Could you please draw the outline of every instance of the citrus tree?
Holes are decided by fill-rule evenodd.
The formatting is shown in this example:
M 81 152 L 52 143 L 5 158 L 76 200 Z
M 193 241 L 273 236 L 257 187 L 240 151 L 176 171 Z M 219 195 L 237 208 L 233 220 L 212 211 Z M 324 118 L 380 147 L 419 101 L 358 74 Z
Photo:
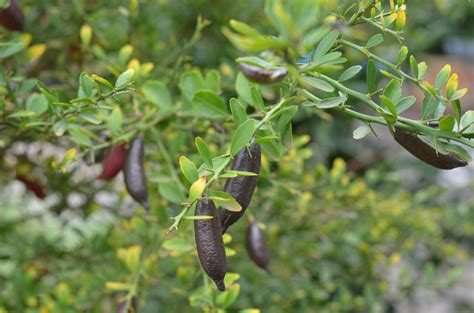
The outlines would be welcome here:
M 458 76 L 448 64 L 430 81 L 425 80 L 428 64 L 419 62 L 404 43 L 404 28 L 409 7 L 402 1 L 294 1 L 272 0 L 251 5 L 248 24 L 233 18 L 242 13 L 242 4 L 226 2 L 214 6 L 211 1 L 115 1 L 91 4 L 74 0 L 72 5 L 25 1 L 25 16 L 16 1 L 1 1 L 4 31 L 0 48 L 1 74 L 0 131 L 3 181 L 17 180 L 42 200 L 43 208 L 37 213 L 22 208 L 27 205 L 4 192 L 5 216 L 0 225 L 6 241 L 2 267 L 2 305 L 7 310 L 51 312 L 164 310 L 219 312 L 236 308 L 248 312 L 288 310 L 334 312 L 377 312 L 386 310 L 423 272 L 425 279 L 436 279 L 436 255 L 447 255 L 451 266 L 440 285 L 450 284 L 460 275 L 456 263 L 466 258 L 466 250 L 454 240 L 445 239 L 444 210 L 401 191 L 380 194 L 363 179 L 346 174 L 344 161 L 337 159 L 331 169 L 305 162 L 313 152 L 306 146 L 311 137 L 293 131 L 292 121 L 299 116 L 326 116 L 338 112 L 364 122 L 353 131 L 354 141 L 377 133 L 373 125 L 384 125 L 399 145 L 421 161 L 443 170 L 467 166 L 474 143 L 474 112 L 462 110 L 461 99 L 468 89 L 459 87 Z M 391 298 L 384 270 L 405 260 L 407 277 Z M 274 274 L 265 274 L 241 262 L 244 242 L 254 263 Z M 405 84 L 412 84 L 423 92 L 423 98 L 402 94 Z M 420 118 L 410 119 L 404 114 L 416 105 L 422 107 Z M 417 244 L 429 248 L 429 255 L 421 258 L 412 251 Z M 386 44 L 395 52 L 390 55 L 377 54 Z M 261 291 L 263 281 L 274 293 Z M 251 225 L 245 239 L 242 224 Z M 269 253 L 279 257 L 269 264 Z M 460 209 L 461 220 L 470 212 Z M 237 303 L 242 286 L 248 287 Z M 467 225 L 461 236 L 470 236 Z

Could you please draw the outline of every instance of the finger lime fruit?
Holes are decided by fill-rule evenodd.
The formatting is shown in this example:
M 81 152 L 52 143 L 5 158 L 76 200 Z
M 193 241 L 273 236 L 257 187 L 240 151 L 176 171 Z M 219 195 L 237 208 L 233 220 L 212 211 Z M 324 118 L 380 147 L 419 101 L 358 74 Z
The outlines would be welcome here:
M 143 206 L 147 210 L 151 209 L 148 201 L 148 193 L 146 181 L 146 175 L 144 165 L 144 138 L 140 136 L 132 140 L 126 156 L 123 171 L 124 169 L 124 178 L 126 187 L 128 192 L 132 198 Z
M 195 236 L 195 240 L 198 254 L 201 265 L 206 273 L 215 283 L 219 291 L 225 291 L 224 279 L 226 272 L 227 263 L 225 250 L 218 213 L 213 201 L 206 199 L 198 200 L 195 213 L 196 216 L 211 216 L 211 219 L 196 219 L 194 222 Z
M 269 272 L 270 255 L 268 251 L 266 243 L 264 234 L 261 228 L 255 222 L 251 222 L 247 228 L 246 237 L 246 248 L 248 253 L 250 257 L 257 266 Z
M 287 76 L 288 72 L 286 68 L 280 68 L 272 70 L 266 69 L 261 68 L 257 66 L 250 65 L 246 63 L 239 63 L 239 67 L 247 79 L 254 82 L 261 84 L 272 84 L 280 82 Z
M 223 209 L 220 214 L 220 218 L 222 229 L 222 233 L 225 233 L 229 226 L 230 226 L 240 219 L 249 205 L 258 182 L 258 176 L 261 166 L 261 147 L 257 144 L 253 144 L 249 148 L 245 147 L 239 151 L 239 152 L 236 156 L 232 165 L 232 170 L 246 171 L 255 173 L 257 176 L 239 176 L 227 179 L 223 190 L 230 195 L 239 203 L 242 208 L 242 210 L 238 212 L 233 212 Z
M 416 135 L 397 129 L 394 134 L 394 139 L 403 147 L 414 156 L 426 163 L 432 166 L 440 169 L 447 170 L 465 166 L 468 164 L 467 161 L 459 157 L 454 154 L 450 153 L 445 154 L 438 151 L 430 145 L 422 140 Z

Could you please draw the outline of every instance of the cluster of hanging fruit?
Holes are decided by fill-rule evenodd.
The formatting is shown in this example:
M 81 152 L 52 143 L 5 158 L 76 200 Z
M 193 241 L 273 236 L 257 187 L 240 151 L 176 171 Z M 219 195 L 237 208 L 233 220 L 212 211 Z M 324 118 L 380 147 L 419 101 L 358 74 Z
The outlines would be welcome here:
M 229 227 L 240 219 L 249 205 L 256 187 L 261 165 L 261 147 L 257 144 L 253 144 L 249 147 L 244 147 L 236 156 L 232 166 L 232 170 L 252 172 L 257 176 L 239 176 L 227 179 L 225 184 L 224 191 L 233 197 L 240 205 L 242 209 L 238 212 L 233 212 L 223 209 L 219 213 L 215 206 L 214 202 L 206 198 L 206 194 L 196 205 L 196 216 L 211 216 L 211 219 L 198 219 L 194 222 L 196 246 L 200 262 L 207 275 L 213 280 L 220 291 L 225 290 L 224 279 L 226 272 L 227 264 L 225 250 L 222 235 L 226 232 Z M 260 267 L 268 271 L 269 259 L 269 255 L 263 232 L 256 223 L 251 222 L 247 231 L 246 238 L 246 244 L 247 250 L 252 260 Z
M 140 136 L 132 140 L 127 150 L 125 143 L 112 146 L 109 152 L 103 161 L 103 166 L 101 174 L 97 178 L 101 180 L 112 180 L 119 172 L 123 170 L 125 184 L 127 190 L 131 197 L 141 205 L 148 211 L 150 207 L 148 200 L 148 195 L 146 181 L 146 175 L 144 167 L 144 138 Z

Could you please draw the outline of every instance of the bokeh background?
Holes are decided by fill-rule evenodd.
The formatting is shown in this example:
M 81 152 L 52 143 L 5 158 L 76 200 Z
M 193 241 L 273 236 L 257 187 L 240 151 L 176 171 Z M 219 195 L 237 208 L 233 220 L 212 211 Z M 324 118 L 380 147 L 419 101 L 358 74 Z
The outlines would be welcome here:
M 294 119 L 295 145 L 280 162 L 264 164 L 257 192 L 249 209 L 258 221 L 264 225 L 270 251 L 272 275 L 260 270 L 248 259 L 243 242 L 246 222 L 239 223 L 226 239 L 229 250 L 229 272 L 239 273 L 240 295 L 229 306 L 228 311 L 263 312 L 474 312 L 474 166 L 443 172 L 423 164 L 398 147 L 384 129 L 378 129 L 379 139 L 370 136 L 358 141 L 352 140 L 352 131 L 358 123 L 338 114 L 323 116 L 300 112 Z M 179 211 L 166 199 L 156 200 L 156 209 L 150 218 L 139 212 L 134 215 L 135 205 L 125 192 L 121 177 L 107 184 L 93 180 L 100 171 L 100 164 L 90 165 L 79 161 L 66 173 L 58 173 L 49 165 L 66 151 L 61 141 L 53 142 L 2 131 L 0 137 L 0 312 L 113 312 L 123 294 L 107 287 L 107 282 L 128 280 L 127 270 L 119 251 L 143 244 L 157 249 L 147 257 L 147 277 L 139 285 L 139 312 L 201 312 L 200 298 L 205 298 L 192 235 L 192 223 L 187 223 L 170 237 L 164 234 L 170 217 Z M 150 75 L 159 78 L 172 74 L 174 57 L 193 34 L 198 14 L 213 22 L 189 51 L 185 67 L 220 70 L 224 94 L 232 96 L 236 70 L 234 59 L 240 55 L 222 34 L 221 29 L 232 18 L 266 29 L 270 27 L 263 14 L 263 1 L 191 0 L 161 1 L 142 0 L 134 12 L 129 1 L 48 0 L 38 1 L 20 1 L 26 16 L 25 31 L 32 35 L 32 44 L 45 51 L 29 62 L 14 65 L 25 78 L 38 79 L 60 94 L 73 95 L 78 86 L 77 78 L 82 71 L 93 73 L 116 72 L 134 59 L 155 64 Z M 408 1 L 407 45 L 417 58 L 431 65 L 427 77 L 433 77 L 448 62 L 459 75 L 461 87 L 474 87 L 474 5 L 470 1 L 438 0 L 434 1 Z M 94 44 L 88 52 L 82 50 L 78 31 L 85 22 L 94 30 Z M 28 175 L 44 186 L 45 198 L 34 195 L 17 175 Z M 387 41 L 377 52 L 388 59 L 399 49 L 396 42 Z M 159 199 L 162 192 L 153 184 L 161 178 L 151 172 L 151 196 Z M 368 38 L 372 29 L 361 27 L 351 31 L 353 37 Z M 471 91 L 463 102 L 463 109 L 474 109 L 474 98 Z M 360 55 L 349 55 L 351 63 L 364 65 Z M 124 52 L 125 45 L 133 46 L 133 57 Z M 174 138 L 176 152 L 186 151 Z M 352 89 L 365 83 L 362 79 L 352 83 Z M 417 93 L 407 88 L 406 94 Z

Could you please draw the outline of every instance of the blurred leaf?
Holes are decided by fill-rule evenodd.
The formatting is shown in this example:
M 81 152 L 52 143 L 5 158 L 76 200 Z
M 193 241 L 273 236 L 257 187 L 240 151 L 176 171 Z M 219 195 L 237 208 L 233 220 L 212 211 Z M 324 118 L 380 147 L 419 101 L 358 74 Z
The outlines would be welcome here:
M 199 177 L 199 174 L 197 169 L 194 163 L 186 157 L 182 155 L 179 159 L 179 161 L 180 167 L 182 172 L 188 181 L 191 183 L 195 182 Z
M 213 168 L 212 157 L 212 155 L 207 145 L 202 138 L 198 137 L 196 137 L 195 142 L 196 146 L 201 157 L 205 163 L 209 168 Z
M 26 109 L 29 111 L 35 112 L 35 115 L 38 116 L 42 114 L 47 111 L 48 107 L 48 101 L 46 97 L 42 94 L 36 93 L 34 93 L 28 97 L 26 104 Z
M 360 126 L 353 131 L 353 138 L 357 140 L 361 139 L 367 136 L 371 131 L 370 127 L 366 125 L 361 125 L 363 126 Z
M 246 121 L 248 119 L 245 107 L 241 104 L 239 100 L 235 98 L 231 98 L 229 102 L 230 104 L 230 108 L 235 122 L 239 125 Z
M 340 75 L 339 80 L 341 82 L 352 79 L 354 77 L 362 70 L 362 66 L 358 65 L 355 65 L 348 68 Z
M 115 86 L 117 88 L 123 87 L 129 83 L 134 75 L 135 71 L 133 69 L 129 69 L 124 72 L 120 74 L 116 81 Z
M 230 153 L 232 156 L 236 155 L 239 151 L 249 143 L 253 135 L 256 121 L 252 119 L 250 119 L 240 125 L 239 126 L 233 135 L 230 147 Z
M 367 84 L 369 93 L 374 93 L 377 89 L 377 71 L 375 62 L 371 59 L 370 59 L 367 64 L 367 73 L 366 71 Z
M 223 99 L 217 95 L 210 91 L 204 90 L 200 90 L 194 95 L 193 102 L 197 111 L 201 115 L 205 116 L 212 119 L 225 119 L 228 115 L 227 107 Z
M 439 126 L 440 130 L 450 132 L 453 130 L 455 124 L 455 120 L 453 116 L 452 115 L 448 115 L 440 119 L 439 124 Z
M 369 49 L 374 47 L 382 43 L 383 41 L 383 36 L 380 34 L 374 34 L 369 40 L 366 45 L 366 48 Z

